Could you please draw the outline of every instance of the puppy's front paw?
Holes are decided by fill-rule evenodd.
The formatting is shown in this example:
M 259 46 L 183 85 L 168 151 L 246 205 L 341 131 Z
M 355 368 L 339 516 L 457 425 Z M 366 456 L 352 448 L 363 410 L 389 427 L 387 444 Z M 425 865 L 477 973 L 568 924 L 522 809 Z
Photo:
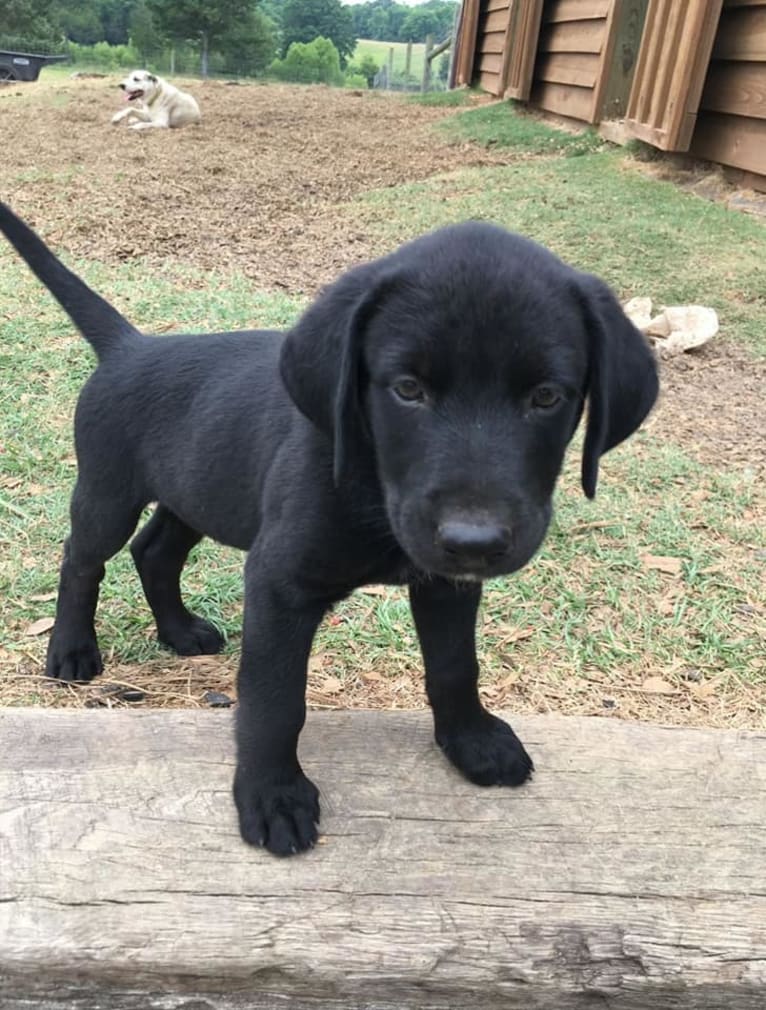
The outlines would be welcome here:
M 121 113 L 117 112 L 111 119 L 111 125 L 117 125 L 121 121 L 123 117 Z
M 485 711 L 480 721 L 447 733 L 437 731 L 436 738 L 438 744 L 449 759 L 465 777 L 475 784 L 484 786 L 497 785 L 519 786 L 529 778 L 534 769 L 533 763 L 519 739 L 508 724 Z
M 225 642 L 224 635 L 210 622 L 195 615 L 191 615 L 188 623 L 167 624 L 158 631 L 158 640 L 181 656 L 211 655 L 219 653 L 223 649 Z
M 68 682 L 88 682 L 103 671 L 102 658 L 95 638 L 89 638 L 79 641 L 69 640 L 65 634 L 57 634 L 55 628 L 48 645 L 46 663 L 46 677 Z
M 238 767 L 234 784 L 234 796 L 239 815 L 240 832 L 244 841 L 255 846 L 264 847 L 275 855 L 286 856 L 298 853 L 314 846 L 317 838 L 317 826 L 320 817 L 319 794 L 313 783 L 300 771 L 290 783 L 270 784 L 246 781 L 245 775 Z

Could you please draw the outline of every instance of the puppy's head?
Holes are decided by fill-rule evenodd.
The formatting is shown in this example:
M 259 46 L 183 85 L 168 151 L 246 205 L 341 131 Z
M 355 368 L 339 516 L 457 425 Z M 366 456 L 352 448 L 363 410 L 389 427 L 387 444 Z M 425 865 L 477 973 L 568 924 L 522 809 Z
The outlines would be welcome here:
M 552 496 L 565 452 L 588 398 L 589 410 L 582 465 L 583 489 L 590 498 L 595 494 L 599 457 L 633 432 L 651 409 L 658 390 L 655 362 L 641 334 L 634 328 L 607 287 L 595 278 L 574 271 L 540 246 L 491 225 L 470 223 L 446 228 L 402 247 L 395 254 L 347 273 L 312 305 L 287 337 L 282 354 L 282 377 L 295 404 L 314 424 L 334 438 L 335 482 L 354 481 L 356 472 L 369 472 L 371 458 L 382 489 L 391 530 L 409 557 L 422 570 L 453 578 L 485 578 L 522 568 L 540 546 L 550 520 Z
M 119 85 L 120 89 L 124 92 L 126 101 L 131 102 L 141 99 L 148 104 L 158 85 L 158 78 L 154 75 L 145 70 L 133 70 Z

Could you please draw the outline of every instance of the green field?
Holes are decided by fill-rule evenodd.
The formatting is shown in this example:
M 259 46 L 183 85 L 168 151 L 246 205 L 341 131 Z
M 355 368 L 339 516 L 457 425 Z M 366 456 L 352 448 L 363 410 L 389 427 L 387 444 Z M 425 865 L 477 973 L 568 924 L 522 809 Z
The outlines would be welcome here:
M 365 56 L 371 56 L 380 67 L 388 62 L 390 50 L 394 52 L 393 63 L 394 72 L 399 74 L 405 72 L 407 44 L 395 42 L 390 43 L 371 40 L 359 40 L 352 59 L 356 63 Z M 412 44 L 412 50 L 410 74 L 418 79 L 422 77 L 425 49 L 424 44 Z

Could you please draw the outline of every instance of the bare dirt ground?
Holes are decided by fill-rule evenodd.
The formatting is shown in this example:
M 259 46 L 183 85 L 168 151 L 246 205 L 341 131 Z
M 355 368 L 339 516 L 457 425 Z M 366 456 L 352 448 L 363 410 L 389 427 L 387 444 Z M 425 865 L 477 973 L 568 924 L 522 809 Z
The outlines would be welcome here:
M 14 85 L 0 89 L 0 125 L 5 142 L 0 163 L 0 194 L 59 251 L 112 264 L 139 257 L 149 267 L 176 262 L 204 270 L 240 271 L 261 287 L 310 294 L 348 267 L 380 253 L 342 206 L 360 193 L 470 166 L 497 164 L 509 160 L 509 154 L 465 143 L 449 144 L 430 126 L 455 111 L 415 105 L 386 95 L 321 88 L 193 83 L 205 117 L 201 128 L 139 133 L 107 125 L 121 103 L 115 79 Z M 724 468 L 745 463 L 759 471 L 766 469 L 766 440 L 763 436 L 763 392 L 766 368 L 735 347 L 726 345 L 664 364 L 663 403 L 651 423 L 658 436 L 680 443 L 702 461 Z M 51 704 L 125 704 L 124 689 L 136 688 L 149 705 L 205 704 L 199 686 L 232 694 L 235 658 L 168 659 L 122 668 L 110 659 L 110 690 L 49 690 Z M 408 707 L 424 703 L 422 691 L 405 673 L 384 682 L 372 676 L 340 694 L 318 661 L 308 700 L 319 707 Z M 587 711 L 573 694 L 554 699 L 532 693 L 518 706 L 530 710 Z M 662 698 L 625 708 L 622 715 L 662 718 L 667 713 Z M 506 700 L 502 692 L 489 699 L 497 705 Z
M 504 158 L 473 144 L 446 144 L 430 126 L 453 111 L 416 105 L 386 94 L 327 88 L 202 82 L 190 84 L 203 109 L 203 125 L 178 131 L 135 131 L 107 125 L 122 101 L 113 79 L 0 88 L 3 135 L 20 141 L 4 146 L 0 167 L 1 190 L 17 211 L 32 221 L 56 249 L 109 263 L 138 256 L 150 265 L 177 261 L 206 270 L 235 268 L 263 287 L 310 293 L 348 267 L 378 253 L 337 213 L 338 206 L 365 191 L 423 178 L 458 167 L 500 163 Z

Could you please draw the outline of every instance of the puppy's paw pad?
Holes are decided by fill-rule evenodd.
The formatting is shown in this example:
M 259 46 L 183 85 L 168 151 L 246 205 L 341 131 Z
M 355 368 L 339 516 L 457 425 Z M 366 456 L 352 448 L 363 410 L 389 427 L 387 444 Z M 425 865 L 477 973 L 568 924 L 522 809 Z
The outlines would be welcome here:
M 76 644 L 55 636 L 55 632 L 49 643 L 46 664 L 46 677 L 66 682 L 89 682 L 103 671 L 102 658 L 95 639 Z
M 210 622 L 194 615 L 188 624 L 163 629 L 158 635 L 160 642 L 182 656 L 211 655 L 219 653 L 224 647 L 225 639 L 221 632 Z
M 490 716 L 478 726 L 438 737 L 437 741 L 448 758 L 471 782 L 484 786 L 496 785 L 519 786 L 530 777 L 534 769 L 533 763 L 519 739 L 509 725 L 494 716 Z
M 318 791 L 311 781 L 301 774 L 291 783 L 283 785 L 259 786 L 241 786 L 239 775 L 235 781 L 234 794 L 239 815 L 240 829 L 243 840 L 250 844 L 265 848 L 277 856 L 287 856 L 299 853 L 313 847 L 318 837 L 317 826 L 320 816 Z

